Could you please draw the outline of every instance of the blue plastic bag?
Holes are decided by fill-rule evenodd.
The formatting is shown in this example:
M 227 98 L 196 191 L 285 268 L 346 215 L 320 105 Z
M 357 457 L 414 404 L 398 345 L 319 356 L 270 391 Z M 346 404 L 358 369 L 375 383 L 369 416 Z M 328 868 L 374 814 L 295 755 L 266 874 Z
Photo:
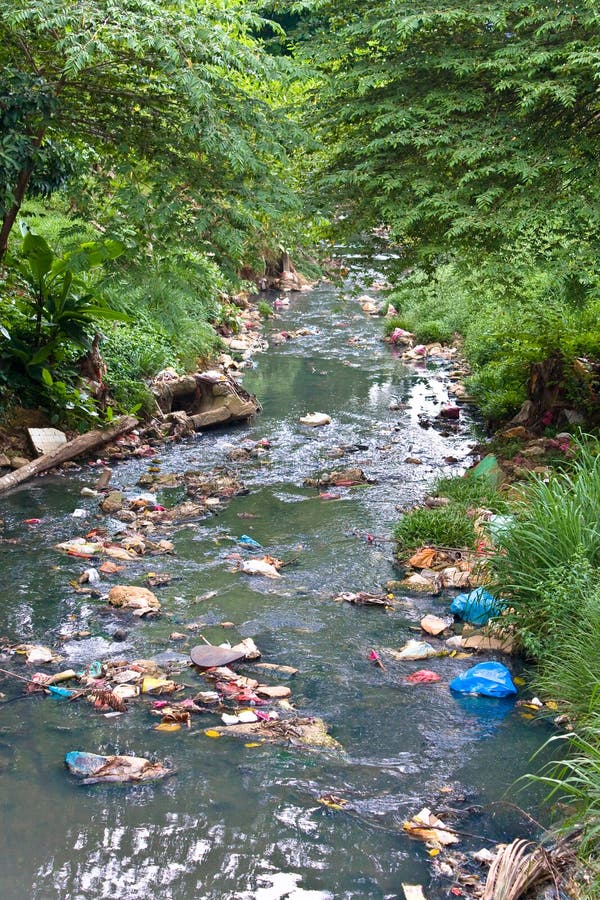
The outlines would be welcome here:
M 482 588 L 478 588 L 468 593 L 461 593 L 454 599 L 450 607 L 450 611 L 461 618 L 464 621 L 474 625 L 485 625 L 490 618 L 501 613 L 503 606 L 496 598 Z
M 81 777 L 86 777 L 94 774 L 107 762 L 107 757 L 96 754 L 83 751 L 70 751 L 65 756 L 65 763 L 72 774 Z
M 76 693 L 74 690 L 55 686 L 49 685 L 47 689 L 51 695 L 59 699 L 70 699 Z
M 483 662 L 471 668 L 451 681 L 449 685 L 450 689 L 458 693 L 473 694 L 487 697 L 506 698 L 517 694 L 517 689 L 514 684 L 509 670 L 502 664 L 497 662 Z
M 255 549 L 259 549 L 263 546 L 249 535 L 244 534 L 239 538 L 239 543 L 246 547 Z

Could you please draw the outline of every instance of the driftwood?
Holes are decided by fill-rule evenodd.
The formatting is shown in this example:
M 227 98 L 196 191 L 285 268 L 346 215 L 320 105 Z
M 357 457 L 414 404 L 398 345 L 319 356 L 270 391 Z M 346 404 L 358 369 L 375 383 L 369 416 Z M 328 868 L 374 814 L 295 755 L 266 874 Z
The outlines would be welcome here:
M 117 419 L 107 428 L 94 430 L 79 436 L 57 449 L 40 457 L 24 466 L 0 478 L 0 494 L 5 492 L 28 480 L 38 474 L 53 468 L 86 452 L 94 449 L 131 430 L 138 424 L 138 420 L 132 416 L 124 416 Z

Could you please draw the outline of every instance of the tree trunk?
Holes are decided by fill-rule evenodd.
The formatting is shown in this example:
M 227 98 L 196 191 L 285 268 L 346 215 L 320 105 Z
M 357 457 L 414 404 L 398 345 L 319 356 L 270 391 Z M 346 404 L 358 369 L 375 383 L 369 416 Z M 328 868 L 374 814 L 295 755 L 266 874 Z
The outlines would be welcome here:
M 14 202 L 10 209 L 5 213 L 0 230 L 0 263 L 6 252 L 8 245 L 8 241 L 11 231 L 21 207 L 28 186 L 33 172 L 33 164 L 31 164 L 20 171 L 14 193 Z M 33 143 L 33 148 L 39 148 L 46 132 L 47 124 L 37 130 Z M 64 78 L 61 78 L 56 90 L 56 97 L 64 85 Z
M 30 166 L 20 172 L 14 192 L 15 200 L 13 204 L 4 216 L 0 230 L 0 262 L 5 255 L 8 245 L 8 241 L 11 231 L 21 207 L 33 170 Z
M 61 447 L 0 478 L 0 494 L 5 492 L 28 480 L 38 474 L 53 468 L 64 462 L 102 445 L 116 437 L 131 430 L 138 424 L 138 420 L 132 416 L 122 416 L 106 428 L 95 430 L 79 436 Z

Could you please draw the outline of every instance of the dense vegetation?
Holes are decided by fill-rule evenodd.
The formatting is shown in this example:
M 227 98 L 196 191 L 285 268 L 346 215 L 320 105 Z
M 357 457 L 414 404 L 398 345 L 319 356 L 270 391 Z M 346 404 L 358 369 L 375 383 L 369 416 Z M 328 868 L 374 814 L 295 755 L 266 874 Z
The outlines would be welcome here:
M 289 85 L 288 64 L 264 52 L 256 37 L 263 22 L 247 4 L 148 0 L 53 2 L 46 0 L 9 0 L 0 10 L 0 61 L 4 70 L 0 90 L 0 261 L 3 256 L 0 348 L 3 397 L 41 405 L 60 414 L 67 402 L 75 418 L 99 414 L 98 405 L 78 387 L 79 364 L 100 325 L 106 337 L 103 347 L 112 401 L 126 408 L 146 401 L 142 379 L 169 363 L 184 369 L 214 351 L 218 341 L 210 323 L 234 323 L 234 313 L 226 304 L 227 292 L 239 286 L 242 266 L 260 270 L 266 257 L 289 245 L 297 227 L 298 202 L 291 173 L 291 153 L 301 145 L 298 126 L 282 111 Z M 81 325 L 75 340 L 65 310 L 59 331 L 53 321 L 52 298 L 36 300 L 36 276 L 54 278 L 52 271 L 32 273 L 28 249 L 22 246 L 17 223 L 31 221 L 39 250 L 46 240 L 45 258 L 61 257 L 69 279 L 70 313 Z M 87 266 L 83 242 L 113 248 Z M 129 324 L 106 327 L 108 309 L 131 315 Z M 95 311 L 81 321 L 81 303 Z
M 422 545 L 454 546 L 475 549 L 487 529 L 484 523 L 476 533 L 473 522 L 486 509 L 503 516 L 503 528 L 488 528 L 493 544 L 486 557 L 486 587 L 507 606 L 501 618 L 502 628 L 511 627 L 518 649 L 531 663 L 529 689 L 550 703 L 551 716 L 560 715 L 570 730 L 552 737 L 554 758 L 564 758 L 534 777 L 546 784 L 554 798 L 566 801 L 571 812 L 565 826 L 576 824 L 583 829 L 582 847 L 596 877 L 594 890 L 585 896 L 600 897 L 600 869 L 598 865 L 598 839 L 600 828 L 600 546 L 597 513 L 600 498 L 600 458 L 597 438 L 589 435 L 570 440 L 568 451 L 546 456 L 547 474 L 531 473 L 516 484 L 472 473 L 460 478 L 440 479 L 431 493 L 448 499 L 448 505 L 440 508 L 414 508 L 401 518 L 395 531 L 401 561 Z M 514 442 L 496 440 L 496 449 L 507 455 L 515 449 Z
M 426 338 L 462 333 L 474 374 L 472 387 L 486 414 L 496 419 L 515 412 L 525 398 L 530 364 L 555 357 L 564 377 L 568 403 L 589 401 L 588 385 L 571 376 L 577 356 L 600 356 L 598 259 L 600 230 L 598 137 L 600 129 L 599 57 L 600 51 L 600 12 L 593 0 L 570 2 L 516 0 L 471 3 L 345 2 L 330 0 L 317 5 L 318 39 L 307 39 L 303 51 L 322 75 L 313 95 L 313 117 L 324 145 L 318 185 L 320 194 L 336 202 L 336 230 L 351 236 L 383 225 L 398 247 L 401 275 L 391 298 L 402 321 Z
M 215 346 L 207 324 L 229 314 L 220 301 L 239 281 L 240 272 L 260 271 L 266 260 L 320 236 L 368 241 L 376 230 L 397 248 L 391 299 L 402 323 L 423 339 L 447 339 L 460 332 L 474 372 L 470 387 L 488 417 L 497 420 L 515 412 L 526 397 L 532 364 L 553 360 L 552 378 L 562 381 L 561 404 L 598 414 L 595 361 L 600 356 L 599 313 L 599 95 L 600 13 L 592 0 L 461 4 L 317 0 L 281 10 L 276 2 L 263 3 L 132 0 L 117 4 L 108 0 L 8 0 L 0 14 L 1 62 L 0 259 L 10 243 L 0 315 L 4 381 L 13 383 L 19 369 L 34 398 L 44 386 L 14 345 L 35 330 L 19 279 L 15 222 L 35 210 L 41 235 L 53 237 L 55 253 L 87 239 L 121 242 L 124 252 L 89 275 L 102 306 L 136 311 L 136 331 L 116 325 L 104 330 L 116 346 L 106 349 L 120 402 L 130 391 L 144 399 L 140 379 L 157 368 L 146 359 L 117 370 L 142 335 L 159 358 L 186 367 Z M 50 353 L 45 366 L 76 385 L 75 351 L 64 341 L 70 367 Z

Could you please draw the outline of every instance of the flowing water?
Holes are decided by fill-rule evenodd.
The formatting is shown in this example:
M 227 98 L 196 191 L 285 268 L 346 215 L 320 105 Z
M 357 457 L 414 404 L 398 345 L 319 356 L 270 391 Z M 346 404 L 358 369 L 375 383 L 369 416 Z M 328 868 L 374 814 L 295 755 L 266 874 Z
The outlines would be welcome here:
M 448 599 L 397 593 L 400 602 L 391 613 L 332 601 L 338 590 L 378 590 L 395 576 L 390 535 L 397 509 L 419 500 L 437 475 L 460 472 L 470 461 L 472 429 L 466 414 L 459 432 L 448 436 L 419 425 L 418 414 L 436 415 L 448 393 L 444 366 L 405 366 L 390 347 L 380 342 L 381 321 L 368 319 L 354 302 L 337 301 L 333 289 L 325 286 L 297 297 L 266 330 L 308 326 L 316 333 L 277 345 L 256 356 L 243 384 L 258 395 L 264 411 L 248 425 L 205 433 L 159 452 L 163 472 L 215 467 L 231 447 L 267 436 L 273 447 L 266 459 L 236 465 L 249 489 L 213 517 L 165 532 L 176 544 L 176 555 L 142 560 L 129 566 L 124 583 L 139 582 L 149 570 L 177 576 L 160 594 L 164 616 L 148 622 L 106 611 L 103 603 L 73 593 L 69 585 L 86 563 L 57 554 L 52 545 L 107 521 L 97 516 L 97 501 L 79 495 L 97 476 L 90 467 L 36 481 L 2 500 L 3 535 L 18 542 L 0 544 L 1 580 L 0 636 L 59 647 L 66 666 L 81 668 L 95 659 L 185 655 L 198 638 L 182 646 L 168 638 L 191 622 L 204 622 L 203 634 L 213 642 L 252 635 L 267 661 L 298 667 L 300 673 L 288 682 L 299 713 L 325 718 L 343 752 L 318 752 L 277 745 L 248 746 L 233 738 L 210 739 L 203 733 L 217 718 L 196 717 L 190 730 L 162 734 L 142 702 L 120 717 L 106 719 L 85 702 L 69 704 L 40 695 L 0 705 L 1 898 L 8 900 L 175 898 L 402 898 L 401 882 L 424 885 L 427 898 L 447 897 L 453 880 L 433 878 L 426 847 L 402 833 L 402 822 L 425 805 L 465 810 L 455 825 L 463 831 L 498 840 L 524 833 L 524 822 L 504 800 L 515 800 L 512 782 L 530 768 L 529 759 L 549 735 L 547 724 L 526 719 L 512 703 L 451 695 L 447 681 L 473 662 L 443 657 L 428 662 L 444 677 L 439 685 L 409 686 L 405 676 L 424 664 L 387 661 L 384 672 L 367 659 L 370 648 L 397 647 L 418 634 L 421 614 L 447 611 Z M 74 749 L 171 757 L 178 773 L 172 778 L 145 786 L 77 785 L 63 768 L 64 753 Z M 245 531 L 278 558 L 299 557 L 278 582 L 236 574 L 228 557 Z M 316 472 L 359 464 L 376 485 L 339 490 L 340 500 L 319 499 L 317 490 L 301 484 Z M 150 461 L 138 460 L 117 465 L 112 484 L 136 496 L 136 482 Z M 298 424 L 299 416 L 314 410 L 330 413 L 333 424 L 313 431 Z M 330 792 L 350 800 L 349 812 L 320 806 L 316 798 Z M 197 691 L 209 687 L 194 671 L 185 669 L 179 679 Z M 339 460 L 327 452 L 341 444 L 363 447 Z M 5 677 L 0 685 L 9 700 L 21 693 L 21 686 Z M 478 850 L 484 842 L 464 836 L 458 849 Z M 110 638 L 117 627 L 129 629 L 126 641 L 117 644 Z M 70 513 L 83 505 L 90 513 L 84 525 Z M 215 598 L 194 604 L 194 597 L 215 590 Z M 223 631 L 220 621 L 235 621 L 236 630 Z M 43 523 L 29 527 L 22 520 L 36 517 Z M 2 658 L 0 665 L 16 667 L 15 659 Z

